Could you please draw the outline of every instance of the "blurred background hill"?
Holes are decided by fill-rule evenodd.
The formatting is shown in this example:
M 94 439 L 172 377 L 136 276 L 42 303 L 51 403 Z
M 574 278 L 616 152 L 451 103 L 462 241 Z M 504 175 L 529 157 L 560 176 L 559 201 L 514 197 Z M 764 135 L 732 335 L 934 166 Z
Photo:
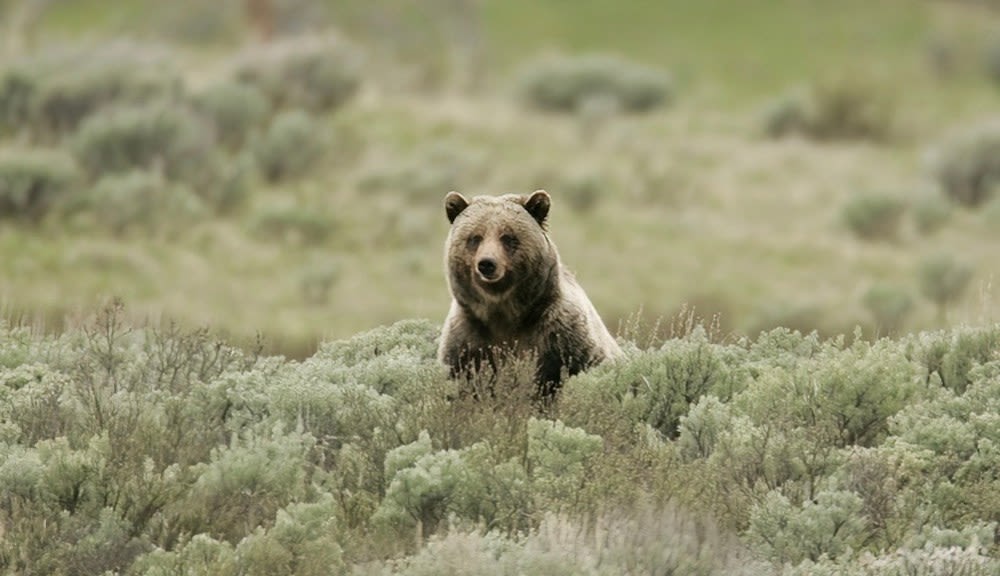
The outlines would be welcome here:
M 725 335 L 750 334 L 778 325 L 830 335 L 862 327 L 868 335 L 895 334 L 950 324 L 997 321 L 1000 222 L 1000 4 L 988 1 L 847 0 L 641 1 L 583 0 L 223 0 L 217 1 L 3 0 L 0 4 L 0 302 L 4 315 L 56 329 L 113 296 L 124 298 L 133 314 L 215 327 L 243 340 L 261 332 L 270 348 L 296 356 L 308 355 L 318 342 L 405 318 L 443 319 L 449 300 L 440 261 L 447 227 L 440 201 L 452 189 L 468 194 L 548 190 L 553 196 L 551 235 L 612 329 L 633 317 L 650 326 L 686 308 L 716 323 Z

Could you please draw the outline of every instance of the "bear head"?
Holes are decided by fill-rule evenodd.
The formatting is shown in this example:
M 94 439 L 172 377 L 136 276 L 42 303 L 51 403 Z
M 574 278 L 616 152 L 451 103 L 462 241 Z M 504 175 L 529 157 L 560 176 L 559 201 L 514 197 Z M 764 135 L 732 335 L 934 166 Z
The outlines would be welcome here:
M 559 265 L 558 255 L 546 232 L 546 221 L 551 203 L 550 196 L 542 189 L 529 195 L 477 196 L 470 201 L 457 192 L 450 192 L 445 199 L 445 208 L 451 227 L 446 246 L 446 264 L 451 292 L 459 304 L 478 309 L 481 321 L 489 321 L 488 304 L 503 300 L 511 304 L 508 316 L 518 314 L 518 305 L 527 306 L 553 289 Z

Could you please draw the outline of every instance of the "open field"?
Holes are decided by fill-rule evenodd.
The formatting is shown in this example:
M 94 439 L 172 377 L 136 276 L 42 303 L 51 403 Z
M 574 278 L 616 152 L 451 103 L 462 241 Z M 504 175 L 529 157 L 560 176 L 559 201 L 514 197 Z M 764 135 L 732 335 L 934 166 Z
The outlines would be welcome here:
M 708 317 L 718 313 L 725 329 L 745 333 L 783 323 L 828 334 L 851 331 L 856 324 L 877 330 L 861 298 L 875 282 L 896 285 L 917 303 L 903 325 L 908 330 L 938 325 L 934 307 L 919 295 L 916 280 L 919 263 L 930 254 L 948 253 L 971 265 L 975 275 L 959 301 L 948 307 L 948 323 L 990 320 L 1000 296 L 993 287 L 998 210 L 958 210 L 938 233 L 916 232 L 907 213 L 897 238 L 888 242 L 859 241 L 842 223 L 843 206 L 856 194 L 891 194 L 909 207 L 934 186 L 926 158 L 950 133 L 995 115 L 998 94 L 980 61 L 997 18 L 985 8 L 954 3 L 866 2 L 828 4 L 753 2 L 736 9 L 717 3 L 668 2 L 616 8 L 593 0 L 568 11 L 558 3 L 486 2 L 481 8 L 485 79 L 478 90 L 456 89 L 446 66 L 431 85 L 407 85 L 397 70 L 440 67 L 455 47 L 441 46 L 386 65 L 385 56 L 370 56 L 358 97 L 313 125 L 329 144 L 318 167 L 291 181 L 271 183 L 252 177 L 242 185 L 243 205 L 228 217 L 201 219 L 159 235 L 131 233 L 122 238 L 52 218 L 39 225 L 5 223 L 0 234 L 0 303 L 14 314 L 42 318 L 49 326 L 117 295 L 143 318 L 170 317 L 192 325 L 212 325 L 243 339 L 262 332 L 274 348 L 300 356 L 324 338 L 341 337 L 404 317 L 442 318 L 448 302 L 440 262 L 446 224 L 440 205 L 444 192 L 495 193 L 546 188 L 553 194 L 552 235 L 611 325 L 641 310 L 649 318 L 669 316 L 687 303 Z M 554 50 L 612 52 L 668 70 L 675 79 L 675 103 L 644 115 L 591 120 L 526 111 L 513 94 L 519 66 L 539 53 Z M 892 129 L 886 141 L 816 141 L 806 138 L 767 139 L 761 136 L 761 111 L 769 101 L 812 82 L 854 83 L 858 78 L 871 97 L 888 100 Z M 111 11 L 81 2 L 53 8 L 40 18 L 33 45 L 126 32 L 156 38 L 155 29 L 130 2 Z M 233 42 L 207 46 L 175 45 L 172 58 L 193 93 L 225 76 Z M 329 22 L 355 23 L 364 9 L 350 2 L 325 11 Z M 929 57 L 933 43 L 944 43 L 953 62 L 948 72 L 936 73 Z M 371 29 L 347 27 L 362 49 L 379 47 Z
M 795 576 L 998 575 L 1000 553 L 1000 9 L 992 1 L 634 0 L 275 0 L 273 28 L 249 25 L 239 0 L 0 1 L 0 574 L 215 575 L 731 574 Z M 443 272 L 444 194 L 527 193 L 539 187 L 551 193 L 550 235 L 626 352 L 623 360 L 568 379 L 555 402 L 539 407 L 528 365 L 516 363 L 493 375 L 493 393 L 472 398 L 433 357 L 449 299 Z

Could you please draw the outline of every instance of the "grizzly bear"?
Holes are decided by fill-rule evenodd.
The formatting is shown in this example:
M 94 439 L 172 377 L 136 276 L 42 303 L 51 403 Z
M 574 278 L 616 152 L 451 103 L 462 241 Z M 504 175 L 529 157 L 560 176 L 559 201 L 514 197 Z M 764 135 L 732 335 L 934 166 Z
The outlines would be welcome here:
M 450 310 L 443 327 L 437 358 L 450 368 L 452 377 L 470 376 L 486 363 L 496 369 L 499 361 L 508 355 L 530 354 L 536 361 L 535 378 L 542 396 L 550 397 L 559 388 L 563 374 L 572 375 L 606 360 L 618 357 L 622 352 L 572 273 L 562 265 L 556 247 L 548 235 L 546 223 L 551 203 L 550 195 L 542 189 L 530 195 L 477 196 L 470 201 L 455 191 L 445 196 L 445 211 L 451 227 L 446 243 L 445 258 L 446 272 L 452 298 Z

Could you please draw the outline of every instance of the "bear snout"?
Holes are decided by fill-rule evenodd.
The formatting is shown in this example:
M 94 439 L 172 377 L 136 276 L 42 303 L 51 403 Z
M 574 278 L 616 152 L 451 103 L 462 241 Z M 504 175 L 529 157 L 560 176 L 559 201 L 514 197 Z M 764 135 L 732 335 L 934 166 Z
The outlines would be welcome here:
M 495 280 L 498 276 L 498 267 L 496 261 L 491 258 L 482 258 L 477 263 L 477 269 L 482 278 L 486 280 Z

